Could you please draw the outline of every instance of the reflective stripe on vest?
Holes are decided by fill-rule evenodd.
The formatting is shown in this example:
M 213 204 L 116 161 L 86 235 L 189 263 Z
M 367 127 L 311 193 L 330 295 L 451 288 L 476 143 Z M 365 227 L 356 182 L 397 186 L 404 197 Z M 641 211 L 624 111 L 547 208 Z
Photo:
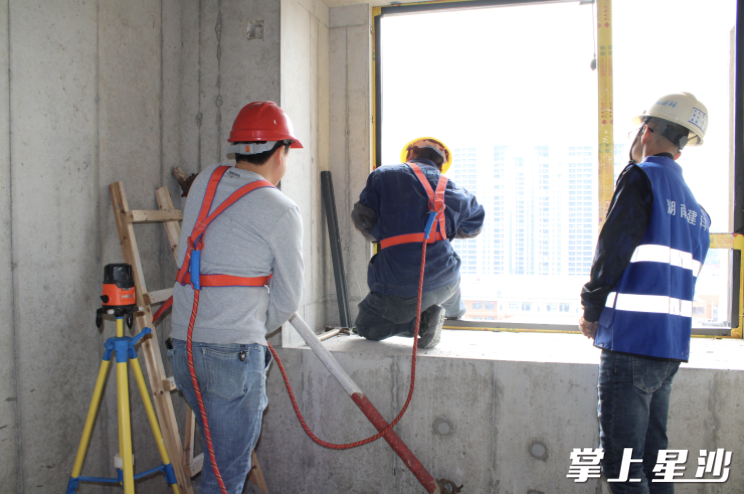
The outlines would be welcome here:
M 613 292 L 608 295 L 605 306 L 620 311 L 642 312 L 674 315 L 688 318 L 692 318 L 692 301 L 688 301 L 666 296 L 638 295 Z
M 253 191 L 265 187 L 275 187 L 270 182 L 263 180 L 255 181 L 239 188 L 217 207 L 210 216 L 209 212 L 212 206 L 218 185 L 225 172 L 232 167 L 226 166 L 220 166 L 215 169 L 210 177 L 202 204 L 192 232 L 187 241 L 187 251 L 182 265 L 175 280 L 182 285 L 190 284 L 195 290 L 200 290 L 202 286 L 207 287 L 225 287 L 230 286 L 257 287 L 266 286 L 272 275 L 256 277 L 241 277 L 223 274 L 200 275 L 199 271 L 200 263 L 200 252 L 203 247 L 203 238 L 209 225 L 223 212 L 229 207 L 243 197 Z M 192 257 L 192 251 L 196 253 Z
M 446 185 L 448 181 L 447 177 L 440 175 L 435 192 L 432 188 L 421 168 L 415 163 L 409 162 L 405 164 L 410 167 L 424 188 L 429 200 L 429 212 L 437 212 L 427 243 L 431 244 L 437 241 L 446 240 L 445 218 L 444 211 L 447 208 L 444 202 Z M 426 236 L 426 232 L 399 235 L 387 238 L 380 241 L 381 249 L 403 244 L 412 243 L 420 243 L 424 241 Z
M 689 270 L 691 270 L 694 277 L 698 276 L 702 267 L 702 263 L 693 259 L 693 255 L 689 253 L 666 246 L 662 245 L 644 244 L 646 245 L 639 245 L 635 250 L 630 261 L 631 263 L 640 262 L 654 262 L 663 263 Z

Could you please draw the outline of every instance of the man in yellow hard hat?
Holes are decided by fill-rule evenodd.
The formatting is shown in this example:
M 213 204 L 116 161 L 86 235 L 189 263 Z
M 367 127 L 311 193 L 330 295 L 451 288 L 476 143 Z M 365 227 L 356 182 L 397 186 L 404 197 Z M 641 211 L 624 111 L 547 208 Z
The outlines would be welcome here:
M 655 468 L 668 444 L 666 429 L 672 381 L 681 363 L 689 359 L 693 299 L 696 281 L 709 247 L 710 219 L 685 182 L 681 167 L 676 163 L 684 147 L 702 145 L 708 121 L 707 108 L 689 92 L 663 96 L 634 121 L 641 126 L 630 149 L 631 162 L 619 176 L 606 221 L 599 236 L 590 281 L 584 286 L 581 295 L 584 312 L 578 323 L 582 333 L 593 340 L 595 346 L 602 349 L 598 380 L 600 443 L 603 450 L 602 469 L 613 493 L 664 494 L 673 492 L 673 484 L 652 481 L 661 471 Z
M 482 231 L 485 212 L 474 196 L 442 175 L 451 166 L 452 154 L 442 142 L 434 138 L 424 137 L 412 141 L 403 148 L 402 156 L 403 164 L 384 166 L 373 171 L 352 212 L 354 224 L 368 240 L 379 243 L 379 252 L 371 259 L 368 269 L 369 294 L 359 305 L 356 329 L 359 335 L 371 340 L 382 340 L 395 335 L 413 337 L 417 317 L 416 308 L 424 231 L 427 224 L 431 227 L 427 247 L 422 301 L 419 348 L 430 348 L 439 343 L 445 317 L 456 318 L 464 314 L 465 308 L 460 298 L 460 259 L 450 243 L 452 238 L 473 238 Z

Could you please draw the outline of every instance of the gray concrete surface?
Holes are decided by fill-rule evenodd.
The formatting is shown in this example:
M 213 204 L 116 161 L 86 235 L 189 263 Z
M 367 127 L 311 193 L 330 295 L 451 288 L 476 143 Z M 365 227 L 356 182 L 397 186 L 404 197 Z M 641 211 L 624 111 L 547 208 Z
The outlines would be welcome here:
M 330 287 L 327 283 L 326 268 L 331 265 L 327 239 L 328 235 L 320 187 L 320 172 L 328 169 L 329 129 L 329 114 L 328 25 L 329 11 L 325 4 L 318 0 L 281 0 L 281 106 L 292 118 L 294 129 L 304 148 L 291 151 L 289 169 L 281 184 L 283 192 L 298 204 L 302 212 L 304 229 L 303 252 L 305 267 L 305 290 L 299 313 L 314 327 L 322 327 L 326 322 L 326 308 L 328 304 Z M 285 325 L 282 332 L 282 341 L 286 346 L 302 342 L 290 325 Z
M 17 491 L 20 465 L 18 436 L 20 432 L 17 415 L 17 392 L 14 321 L 14 302 L 12 276 L 12 244 L 10 232 L 12 223 L 11 202 L 10 133 L 10 117 L 0 120 L 0 190 L 0 485 L 6 486 L 12 492 Z M 3 0 L 0 4 L 0 73 L 7 74 L 9 69 L 9 61 L 8 0 Z M 0 77 L 0 114 L 9 116 L 9 77 Z
M 439 346 L 419 353 L 416 387 L 411 407 L 395 430 L 436 478 L 444 477 L 465 485 L 463 492 L 504 494 L 565 493 L 608 494 L 607 484 L 600 479 L 581 484 L 567 478 L 572 448 L 598 448 L 598 428 L 596 416 L 596 386 L 599 351 L 580 335 L 560 335 L 446 331 Z M 298 424 L 277 368 L 273 366 L 269 379 L 270 402 L 257 451 L 272 493 L 411 493 L 425 492 L 384 441 L 341 453 L 314 445 Z M 690 450 L 686 477 L 694 477 L 699 449 L 723 448 L 734 453 L 729 480 L 724 484 L 677 484 L 678 494 L 744 492 L 744 472 L 738 467 L 744 448 L 740 438 L 744 430 L 744 419 L 739 411 L 744 384 L 744 365 L 739 357 L 744 347 L 742 340 L 694 340 L 689 364 L 683 365 L 674 383 L 669 424 L 670 448 Z M 325 441 L 344 442 L 359 440 L 376 432 L 308 348 L 281 349 L 280 353 L 310 428 Z M 354 336 L 328 339 L 328 348 L 386 418 L 394 417 L 405 400 L 409 387 L 411 339 L 395 338 L 377 343 Z
M 371 51 L 369 10 L 365 4 L 351 7 L 331 8 L 330 14 L 330 166 L 336 186 L 336 196 L 340 233 L 352 320 L 356 318 L 358 311 L 357 305 L 368 292 L 367 283 L 367 264 L 372 254 L 371 246 L 354 227 L 350 217 L 353 204 L 357 201 L 372 168 L 371 155 L 372 110 L 371 105 Z M 328 321 L 338 323 L 338 305 L 329 304 Z M 335 295 L 332 271 L 327 269 L 328 284 Z

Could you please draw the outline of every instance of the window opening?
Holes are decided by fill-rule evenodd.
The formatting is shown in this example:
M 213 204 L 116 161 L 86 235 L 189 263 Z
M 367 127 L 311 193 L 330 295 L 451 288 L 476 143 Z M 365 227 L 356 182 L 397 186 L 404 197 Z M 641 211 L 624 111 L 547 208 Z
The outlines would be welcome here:
M 378 165 L 399 163 L 400 147 L 414 137 L 429 135 L 442 139 L 453 152 L 454 163 L 447 176 L 476 195 L 487 211 L 484 231 L 477 239 L 452 241 L 461 259 L 462 290 L 468 311 L 465 318 L 513 323 L 514 327 L 572 329 L 581 310 L 579 292 L 589 275 L 599 228 L 597 116 L 597 73 L 589 69 L 593 45 L 591 6 L 569 1 L 469 9 L 464 1 L 461 10 L 431 11 L 395 16 L 395 8 L 382 8 L 383 16 L 376 18 L 376 82 L 379 124 L 376 135 L 376 158 Z M 695 64 L 684 49 L 674 53 L 674 70 L 660 78 L 655 66 L 639 70 L 634 64 L 645 46 L 667 46 L 668 32 L 659 30 L 637 35 L 633 13 L 651 6 L 641 0 L 627 0 L 613 3 L 613 46 L 608 48 L 614 59 L 614 180 L 627 164 L 629 118 L 663 93 L 688 89 L 708 105 L 711 119 L 709 135 L 720 134 L 698 150 L 686 149 L 681 162 L 688 181 L 699 184 L 693 191 L 714 219 L 713 232 L 731 231 L 729 198 L 731 103 L 729 85 L 733 68 L 731 56 L 736 0 L 725 0 L 701 11 L 691 3 L 688 9 L 671 0 L 656 1 L 653 8 L 675 12 L 674 26 L 681 35 L 692 30 L 697 33 Z M 711 249 L 699 280 L 694 305 L 695 326 L 729 326 L 731 250 Z M 715 171 L 707 176 L 705 163 L 716 162 Z M 699 177 L 719 184 L 705 188 Z M 711 69 L 700 69 L 701 57 Z M 436 54 L 434 62 L 423 54 Z

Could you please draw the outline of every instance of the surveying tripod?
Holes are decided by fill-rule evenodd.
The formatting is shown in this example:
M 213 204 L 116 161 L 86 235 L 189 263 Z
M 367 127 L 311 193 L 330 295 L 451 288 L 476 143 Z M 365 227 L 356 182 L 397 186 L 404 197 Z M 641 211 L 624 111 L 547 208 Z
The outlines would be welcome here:
M 75 494 L 80 482 L 98 482 L 123 484 L 125 494 L 134 494 L 134 480 L 161 471 L 165 473 L 167 483 L 171 485 L 175 494 L 179 494 L 176 476 L 168 455 L 139 362 L 135 348 L 136 342 L 153 331 L 147 327 L 134 337 L 124 336 L 124 317 L 131 330 L 134 313 L 140 309 L 135 305 L 134 284 L 131 265 L 125 264 L 109 264 L 104 268 L 103 307 L 96 311 L 96 324 L 100 329 L 104 315 L 114 315 L 116 322 L 116 337 L 107 339 L 104 345 L 105 350 L 72 472 L 67 488 L 66 494 Z M 119 452 L 115 458 L 115 466 L 117 470 L 117 478 L 86 477 L 80 476 L 95 419 L 99 406 L 112 357 L 116 358 Z M 128 364 L 130 364 L 136 380 L 162 461 L 162 465 L 134 475 L 129 397 Z

